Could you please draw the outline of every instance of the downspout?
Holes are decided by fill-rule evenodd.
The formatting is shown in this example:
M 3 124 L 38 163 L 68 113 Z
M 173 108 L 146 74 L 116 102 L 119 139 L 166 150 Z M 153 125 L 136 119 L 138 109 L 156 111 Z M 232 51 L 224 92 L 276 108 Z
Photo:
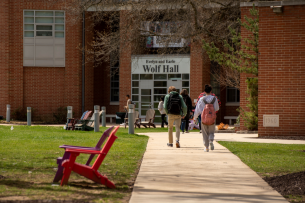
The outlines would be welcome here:
M 83 15 L 82 32 L 82 113 L 85 112 L 85 49 L 84 51 L 85 47 L 85 11 L 83 11 Z

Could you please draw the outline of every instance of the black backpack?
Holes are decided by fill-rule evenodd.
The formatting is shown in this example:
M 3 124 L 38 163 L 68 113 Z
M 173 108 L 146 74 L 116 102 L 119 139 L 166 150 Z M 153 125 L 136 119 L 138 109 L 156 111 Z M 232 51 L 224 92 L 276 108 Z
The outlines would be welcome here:
M 168 108 L 168 113 L 171 114 L 176 115 L 180 115 L 181 113 L 181 100 L 179 94 L 171 94 L 170 92 L 170 94 L 167 106 Z

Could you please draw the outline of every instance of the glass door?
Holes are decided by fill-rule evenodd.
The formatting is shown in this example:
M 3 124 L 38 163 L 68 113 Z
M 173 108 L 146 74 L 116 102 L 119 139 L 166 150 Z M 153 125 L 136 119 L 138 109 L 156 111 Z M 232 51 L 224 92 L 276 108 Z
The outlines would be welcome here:
M 145 118 L 147 110 L 148 110 L 154 107 L 152 105 L 153 95 L 153 80 L 149 81 L 145 80 L 147 81 L 140 81 L 140 92 L 139 110 L 140 116 L 143 118 Z

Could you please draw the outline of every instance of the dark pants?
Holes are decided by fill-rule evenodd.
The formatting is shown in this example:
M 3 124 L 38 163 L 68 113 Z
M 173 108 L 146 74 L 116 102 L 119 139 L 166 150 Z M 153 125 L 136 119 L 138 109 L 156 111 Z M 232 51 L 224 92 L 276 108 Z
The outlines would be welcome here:
M 199 127 L 201 131 L 201 113 L 198 117 Z
M 189 125 L 190 112 L 189 114 L 188 112 L 184 119 L 182 119 L 181 128 L 182 132 L 184 132 L 184 128 L 187 132 L 188 131 Z
M 161 126 L 163 129 L 164 125 L 164 124 L 168 125 L 168 123 L 165 119 L 166 114 L 162 114 L 161 117 L 162 121 Z

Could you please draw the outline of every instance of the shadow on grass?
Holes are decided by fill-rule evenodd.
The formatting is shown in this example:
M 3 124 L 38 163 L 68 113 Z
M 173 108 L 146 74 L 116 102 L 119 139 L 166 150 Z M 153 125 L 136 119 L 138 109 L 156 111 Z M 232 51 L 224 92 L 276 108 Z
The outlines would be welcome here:
M 51 187 L 52 183 L 46 183 L 44 182 L 40 183 L 36 183 L 28 181 L 16 180 L 12 180 L 2 179 L 0 181 L 0 185 L 3 185 L 20 189 L 28 189 L 38 191 L 36 190 L 44 191 L 46 196 L 52 192 L 57 193 L 55 197 L 61 197 L 61 193 L 70 193 L 70 196 L 77 192 L 77 195 L 86 196 L 85 200 L 88 201 L 93 200 L 99 198 L 113 198 L 116 192 L 126 193 L 129 192 L 128 186 L 124 187 L 119 185 L 116 186 L 119 188 L 114 189 L 110 189 L 104 186 L 105 185 L 100 185 L 95 183 L 91 183 L 83 181 L 79 182 L 75 182 L 73 181 L 69 182 L 68 186 L 60 187 L 62 186 L 52 186 Z M 1 197 L 19 196 L 23 195 L 8 195 L 6 196 L 0 196 Z M 37 195 L 33 193 L 32 195 L 25 195 L 28 197 Z M 69 196 L 73 199 L 77 199 L 77 201 L 81 201 L 79 199 Z M 71 187 L 73 187 L 74 190 L 71 190 Z M 102 190 L 106 193 L 101 193 Z M 66 194 L 62 194 L 66 197 Z M 96 192 L 99 191 L 99 193 Z

